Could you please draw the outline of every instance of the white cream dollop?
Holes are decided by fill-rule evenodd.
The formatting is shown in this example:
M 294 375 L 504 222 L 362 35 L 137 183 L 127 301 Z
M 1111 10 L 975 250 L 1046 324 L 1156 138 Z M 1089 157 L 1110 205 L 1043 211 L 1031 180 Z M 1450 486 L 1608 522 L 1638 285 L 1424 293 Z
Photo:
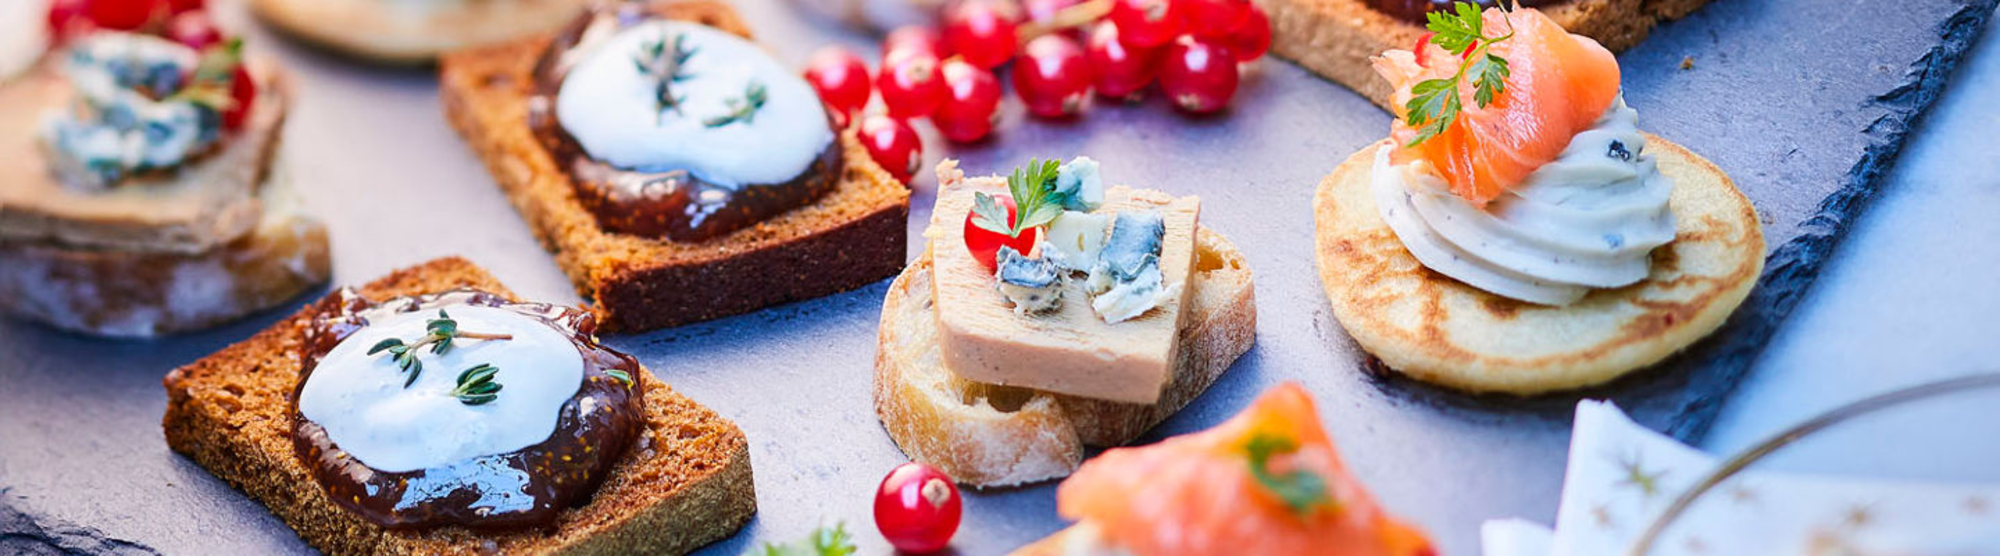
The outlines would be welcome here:
M 799 75 L 779 63 L 760 47 L 740 37 L 699 24 L 657 20 L 636 24 L 596 44 L 564 78 L 554 105 L 560 123 L 590 156 L 622 169 L 652 172 L 686 170 L 702 181 L 726 187 L 783 183 L 805 172 L 835 138 L 818 95 Z M 633 61 L 649 43 L 665 39 L 670 43 L 678 34 L 691 54 L 679 70 L 684 79 L 669 84 L 673 95 L 681 99 L 677 109 L 661 110 L 656 94 L 658 79 L 639 71 Z M 763 85 L 768 99 L 750 118 L 716 126 L 707 125 L 710 119 L 731 113 L 753 83 Z
M 37 62 L 49 44 L 48 30 L 46 24 L 49 5 L 45 0 L 12 0 L 0 3 L 0 83 L 28 70 Z
M 1577 134 L 1557 159 L 1540 168 L 1482 209 L 1451 193 L 1448 184 L 1421 161 L 1395 166 L 1389 162 L 1390 147 L 1378 148 L 1371 183 L 1381 215 L 1410 252 L 1427 267 L 1489 293 L 1538 304 L 1565 306 L 1595 289 L 1624 287 L 1648 276 L 1651 250 L 1674 240 L 1675 221 L 1669 205 L 1673 181 L 1659 172 L 1656 160 L 1645 153 L 1645 139 L 1636 126 L 1636 113 L 1619 97 L 1592 128 Z
M 439 315 L 436 309 L 403 313 L 377 320 L 349 336 L 328 352 L 309 376 L 299 394 L 299 413 L 324 428 L 329 440 L 367 466 L 384 472 L 403 472 L 444 467 L 482 456 L 514 452 L 546 440 L 555 430 L 562 406 L 580 390 L 583 376 L 583 358 L 568 335 L 538 319 L 509 310 L 483 306 L 459 305 L 442 308 L 457 322 L 459 331 L 513 335 L 509 340 L 458 340 L 444 355 L 433 354 L 426 346 L 418 355 L 423 367 L 415 383 L 405 387 L 406 376 L 386 352 L 370 356 L 365 352 L 386 338 L 413 341 L 426 335 L 426 323 Z M 481 405 L 466 405 L 452 395 L 459 373 L 483 362 L 499 368 L 494 380 L 503 386 L 495 400 Z

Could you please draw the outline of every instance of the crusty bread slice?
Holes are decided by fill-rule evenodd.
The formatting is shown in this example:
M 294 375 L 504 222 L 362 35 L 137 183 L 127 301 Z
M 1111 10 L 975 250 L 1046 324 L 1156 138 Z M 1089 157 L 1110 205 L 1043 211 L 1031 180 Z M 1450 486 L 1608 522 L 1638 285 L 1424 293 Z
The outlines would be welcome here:
M 554 30 L 590 4 L 594 0 L 472 0 L 446 1 L 346 0 L 251 0 L 252 12 L 277 28 L 306 41 L 350 55 L 394 65 L 415 65 L 433 62 L 441 53 L 507 41 Z
M 455 526 L 421 531 L 387 530 L 335 505 L 296 454 L 291 434 L 293 417 L 289 400 L 299 377 L 299 344 L 312 306 L 260 333 L 168 374 L 163 381 L 169 398 L 163 424 L 169 446 L 264 504 L 312 546 L 332 554 L 680 554 L 726 537 L 744 525 L 756 510 L 747 440 L 735 424 L 680 394 L 648 373 L 636 373 L 645 394 L 646 429 L 586 504 L 562 511 L 551 528 L 486 534 Z M 399 271 L 360 288 L 361 295 L 377 300 L 469 287 L 511 296 L 490 274 L 463 259 L 445 258 Z
M 932 262 L 928 252 L 897 277 L 885 299 L 879 332 L 874 391 L 877 414 L 889 434 L 911 459 L 934 465 L 962 483 L 979 487 L 1018 485 L 1068 476 L 1081 462 L 1085 446 L 1119 446 L 1130 442 L 1199 396 L 1255 343 L 1256 316 L 1252 276 L 1243 255 L 1221 234 L 1202 227 L 1197 238 L 1194 275 L 1173 376 L 1156 404 L 1142 405 L 1088 399 L 966 381 L 942 366 L 937 339 L 937 323 L 931 307 Z
M 1427 31 L 1420 25 L 1407 22 L 1370 7 L 1364 0 L 1254 0 L 1269 13 L 1273 34 L 1272 53 L 1354 90 L 1387 109 L 1393 90 L 1374 70 L 1370 59 L 1388 49 L 1410 49 Z M 1710 0 L 1571 0 L 1541 9 L 1570 32 L 1592 37 L 1616 54 L 1640 43 L 1658 23 L 1686 16 Z
M 497 182 L 582 295 L 591 300 L 606 330 L 631 332 L 662 328 L 748 312 L 769 306 L 851 290 L 894 275 L 905 264 L 909 191 L 870 158 L 851 130 L 841 136 L 846 171 L 834 189 L 816 202 L 707 242 L 684 243 L 608 232 L 576 197 L 571 180 L 535 138 L 527 121 L 527 100 L 532 87 L 532 68 L 550 40 L 547 36 L 447 55 L 441 62 L 441 93 L 448 119 L 484 161 Z M 667 17 L 693 21 L 748 37 L 748 31 L 730 6 L 709 0 L 654 3 L 650 8 Z
M 1705 159 L 1659 137 L 1647 135 L 1646 152 L 1657 159 L 1659 170 L 1675 182 L 1669 203 L 1679 225 L 1675 241 L 1651 252 L 1651 273 L 1645 280 L 1625 288 L 1595 291 L 1567 307 L 1540 306 L 1497 297 L 1427 269 L 1410 254 L 1381 217 L 1369 185 L 1376 149 L 1392 145 L 1386 138 L 1359 151 L 1320 183 L 1314 204 L 1319 272 L 1336 318 L 1358 344 L 1394 370 L 1425 381 L 1465 390 L 1530 395 L 1597 385 L 1660 361 L 1714 331 L 1747 296 L 1762 271 L 1766 249 L 1757 212 L 1726 174 Z

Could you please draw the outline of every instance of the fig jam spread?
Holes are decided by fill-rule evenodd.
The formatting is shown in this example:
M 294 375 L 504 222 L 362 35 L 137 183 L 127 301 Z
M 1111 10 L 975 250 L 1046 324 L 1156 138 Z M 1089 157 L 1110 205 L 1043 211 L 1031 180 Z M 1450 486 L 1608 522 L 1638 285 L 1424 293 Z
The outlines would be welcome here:
M 620 371 L 627 377 L 638 377 L 641 368 L 634 358 L 596 344 L 594 317 L 583 310 L 550 304 L 513 302 L 491 293 L 466 289 L 376 303 L 344 288 L 317 304 L 301 343 L 302 372 L 292 399 L 293 439 L 298 455 L 336 503 L 375 524 L 393 528 L 426 528 L 455 525 L 484 529 L 532 527 L 551 524 L 560 510 L 585 504 L 643 427 L 643 391 L 606 371 Z M 405 472 L 387 472 L 369 467 L 334 443 L 320 424 L 305 418 L 298 408 L 299 392 L 322 359 L 346 338 L 377 320 L 403 313 L 438 310 L 470 305 L 497 308 L 524 315 L 567 336 L 581 355 L 584 375 L 575 395 L 562 404 L 555 429 L 547 439 L 513 452 L 480 456 L 452 464 Z
M 622 30 L 663 16 L 648 11 L 642 3 L 628 3 L 590 10 L 556 36 L 533 70 L 534 87 L 528 103 L 528 122 L 537 139 L 569 177 L 577 198 L 594 214 L 603 228 L 617 233 L 687 242 L 696 242 L 719 237 L 812 202 L 833 189 L 844 170 L 840 139 L 836 136 L 804 172 L 783 183 L 728 186 L 703 181 L 687 169 L 644 171 L 617 167 L 590 156 L 560 122 L 554 107 L 565 76 L 593 47 Z M 834 127 L 830 115 L 826 125 Z
M 1426 24 L 1426 13 L 1450 9 L 1454 4 L 1469 0 L 1366 0 L 1367 4 L 1376 9 L 1400 19 L 1420 25 Z M 1538 7 L 1558 4 L 1564 0 L 1519 0 L 1518 4 L 1523 7 Z M 1474 2 L 1482 9 L 1494 7 L 1500 4 L 1498 0 L 1478 0 Z

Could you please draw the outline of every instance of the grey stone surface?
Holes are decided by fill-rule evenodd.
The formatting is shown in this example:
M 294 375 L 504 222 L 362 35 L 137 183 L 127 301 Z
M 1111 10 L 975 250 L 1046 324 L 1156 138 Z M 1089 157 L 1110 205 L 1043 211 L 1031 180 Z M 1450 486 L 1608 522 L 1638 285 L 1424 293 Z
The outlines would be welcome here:
M 954 155 L 974 171 L 1001 172 L 1029 158 L 1088 154 L 1104 161 L 1110 180 L 1203 195 L 1206 223 L 1236 238 L 1257 274 L 1260 332 L 1257 347 L 1209 392 L 1154 435 L 1200 430 L 1231 415 L 1267 386 L 1294 379 L 1312 390 L 1351 467 L 1389 507 L 1429 529 L 1449 554 L 1471 554 L 1480 520 L 1502 516 L 1551 517 L 1560 480 L 1570 396 L 1526 402 L 1454 395 L 1377 373 L 1331 317 L 1313 269 L 1309 201 L 1314 184 L 1345 157 L 1385 133 L 1389 117 L 1359 97 L 1277 61 L 1264 61 L 1248 75 L 1231 114 L 1206 120 L 1175 116 L 1159 98 L 1136 105 L 1099 105 L 1077 122 L 1028 121 L 1015 101 L 1005 103 L 999 138 L 984 145 L 935 149 L 928 162 Z M 1651 426 L 1695 438 L 1809 285 L 1854 212 L 1866 203 L 1912 122 L 1940 89 L 1945 76 L 1993 10 L 1995 0 L 1836 2 L 1829 0 L 1724 1 L 1662 29 L 1623 59 L 1629 101 L 1642 112 L 1642 126 L 1707 155 L 1735 178 L 1763 214 L 1773 257 L 1768 280 L 1721 336 L 1659 369 L 1603 390 Z M 156 342 L 114 343 L 62 335 L 16 322 L 0 322 L 0 486 L 9 488 L 0 521 L 44 533 L 86 526 L 100 536 L 172 553 L 295 553 L 309 550 L 261 507 L 167 449 L 160 435 L 161 374 L 275 322 L 276 312 L 210 332 Z M 874 421 L 868 382 L 883 283 L 862 290 L 712 323 L 607 340 L 639 356 L 660 377 L 743 425 L 751 440 L 761 511 L 749 529 L 707 552 L 732 555 L 763 541 L 795 538 L 821 522 L 846 521 L 870 554 L 887 551 L 868 516 L 872 491 L 881 474 L 904 459 Z M 270 39 L 259 30 L 255 44 L 284 58 L 305 85 L 284 151 L 306 195 L 333 225 L 336 282 L 357 282 L 436 256 L 462 254 L 490 268 L 521 294 L 575 302 L 566 282 L 440 117 L 429 74 L 369 69 Z M 971 494 L 956 545 L 965 554 L 998 554 L 1058 528 L 1050 486 Z M 827 41 L 863 45 L 863 38 L 793 13 L 777 0 L 737 2 L 782 59 L 797 63 Z M 934 180 L 920 179 L 910 227 L 914 239 L 928 216 Z

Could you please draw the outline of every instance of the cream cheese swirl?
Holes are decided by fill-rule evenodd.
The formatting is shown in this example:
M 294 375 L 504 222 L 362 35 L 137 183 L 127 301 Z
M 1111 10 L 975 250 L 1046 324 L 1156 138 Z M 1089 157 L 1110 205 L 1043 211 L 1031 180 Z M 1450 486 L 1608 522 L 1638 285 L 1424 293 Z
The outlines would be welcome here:
M 1673 240 L 1676 224 L 1668 203 L 1674 182 L 1659 172 L 1656 160 L 1645 153 L 1646 139 L 1636 126 L 1637 114 L 1619 97 L 1589 129 L 1575 135 L 1562 153 L 1482 209 L 1451 193 L 1449 186 L 1423 161 L 1392 165 L 1388 146 L 1377 150 L 1371 183 L 1381 215 L 1410 252 L 1427 267 L 1472 286 L 1497 295 L 1538 304 L 1566 306 L 1593 290 L 1622 287 L 1641 281 L 1649 274 L 1650 251 Z

